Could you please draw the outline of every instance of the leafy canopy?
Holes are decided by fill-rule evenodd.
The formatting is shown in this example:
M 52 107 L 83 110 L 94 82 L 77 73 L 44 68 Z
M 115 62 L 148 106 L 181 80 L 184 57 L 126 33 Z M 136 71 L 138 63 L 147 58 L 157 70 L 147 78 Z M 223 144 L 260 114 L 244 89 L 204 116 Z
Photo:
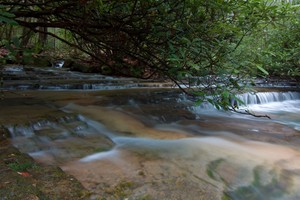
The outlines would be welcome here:
M 267 54 L 256 51 L 257 37 L 261 32 L 267 28 L 279 26 L 280 22 L 287 19 L 289 14 L 295 11 L 289 3 L 280 3 L 268 0 L 217 0 L 213 1 L 201 0 L 181 0 L 177 1 L 165 0 L 104 0 L 40 1 L 36 0 L 15 2 L 10 0 L 3 0 L 2 4 L 9 8 L 9 13 L 4 10 L 0 16 L 0 20 L 7 23 L 15 23 L 10 21 L 12 16 L 18 24 L 38 33 L 45 33 L 62 41 L 90 56 L 96 62 L 100 65 L 100 72 L 147 78 L 157 75 L 171 79 L 185 92 L 190 95 L 198 95 L 199 102 L 208 101 L 218 108 L 229 109 L 236 109 L 228 99 L 236 99 L 235 94 L 240 93 L 248 84 L 248 80 L 253 76 L 270 74 L 265 68 L 265 63 L 256 58 L 265 58 Z M 59 28 L 65 30 L 71 38 L 67 38 L 52 32 L 46 32 L 39 27 L 46 27 Z M 272 55 L 272 50 L 275 46 L 268 48 L 269 55 Z M 290 47 L 288 53 L 294 55 Z M 246 43 L 252 48 L 247 49 Z M 276 34 L 281 34 L 279 30 Z

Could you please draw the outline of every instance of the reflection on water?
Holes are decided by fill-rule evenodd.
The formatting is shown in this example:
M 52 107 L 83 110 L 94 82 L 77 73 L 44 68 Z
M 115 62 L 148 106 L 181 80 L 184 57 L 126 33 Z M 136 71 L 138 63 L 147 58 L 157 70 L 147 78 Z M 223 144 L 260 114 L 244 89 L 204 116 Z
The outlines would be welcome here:
M 115 199 L 241 199 L 300 199 L 300 154 L 298 144 L 300 118 L 299 114 L 300 100 L 282 99 L 278 102 L 247 105 L 251 110 L 272 115 L 272 120 L 256 118 L 218 111 L 211 108 L 201 109 L 193 107 L 183 109 L 175 104 L 171 113 L 183 117 L 173 121 L 162 120 L 158 115 L 167 116 L 171 119 L 170 106 L 162 106 L 161 102 L 138 103 L 133 97 L 128 101 L 117 100 L 126 103 L 115 106 L 104 107 L 97 104 L 86 106 L 71 104 L 62 108 L 66 115 L 77 116 L 57 122 L 40 123 L 30 126 L 13 126 L 9 127 L 14 136 L 13 142 L 18 148 L 34 157 L 41 162 L 58 165 L 67 172 L 72 174 L 84 184 L 92 193 L 92 199 L 100 198 Z M 186 100 L 182 99 L 176 103 L 187 105 Z M 186 116 L 191 110 L 198 118 L 192 118 L 192 114 Z

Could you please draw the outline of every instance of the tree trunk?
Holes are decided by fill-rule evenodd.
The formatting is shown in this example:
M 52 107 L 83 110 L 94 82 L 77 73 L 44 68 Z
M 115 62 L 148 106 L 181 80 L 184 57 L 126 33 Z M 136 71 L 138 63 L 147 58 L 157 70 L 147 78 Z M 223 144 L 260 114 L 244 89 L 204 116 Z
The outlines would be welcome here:
M 46 47 L 47 41 L 47 34 L 48 28 L 46 27 L 38 27 L 39 32 L 40 30 L 38 37 L 38 41 L 40 45 L 41 49 L 44 49 L 45 45 Z M 39 20 L 38 18 L 38 22 L 42 23 L 46 21 L 45 20 L 40 18 Z

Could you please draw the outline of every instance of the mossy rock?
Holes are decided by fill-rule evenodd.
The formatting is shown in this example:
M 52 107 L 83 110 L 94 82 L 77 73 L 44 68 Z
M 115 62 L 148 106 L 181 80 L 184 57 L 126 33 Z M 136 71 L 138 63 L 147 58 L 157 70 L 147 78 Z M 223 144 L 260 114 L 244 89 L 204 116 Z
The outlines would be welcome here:
M 38 164 L 29 156 L 20 152 L 15 148 L 10 145 L 1 146 L 0 151 L 0 195 L 1 199 L 28 199 L 32 200 L 37 199 L 69 199 L 80 200 L 89 199 L 89 192 L 73 177 L 63 172 L 60 168 L 52 166 L 43 166 Z
M 38 58 L 34 58 L 33 63 L 34 66 L 44 67 L 48 67 L 51 66 L 51 63 L 49 58 L 47 57 L 36 57 Z

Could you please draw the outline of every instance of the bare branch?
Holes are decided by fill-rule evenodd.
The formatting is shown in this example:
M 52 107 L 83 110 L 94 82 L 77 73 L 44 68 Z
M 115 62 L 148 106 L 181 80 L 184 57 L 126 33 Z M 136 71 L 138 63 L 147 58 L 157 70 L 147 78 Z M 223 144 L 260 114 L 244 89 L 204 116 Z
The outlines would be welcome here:
M 244 112 L 241 111 L 236 109 L 236 108 L 232 106 L 233 107 L 229 108 L 229 110 L 234 112 L 237 113 L 247 115 L 249 115 L 260 118 L 263 117 L 270 119 L 271 119 L 271 117 L 267 115 L 258 115 L 248 110 L 244 110 Z

